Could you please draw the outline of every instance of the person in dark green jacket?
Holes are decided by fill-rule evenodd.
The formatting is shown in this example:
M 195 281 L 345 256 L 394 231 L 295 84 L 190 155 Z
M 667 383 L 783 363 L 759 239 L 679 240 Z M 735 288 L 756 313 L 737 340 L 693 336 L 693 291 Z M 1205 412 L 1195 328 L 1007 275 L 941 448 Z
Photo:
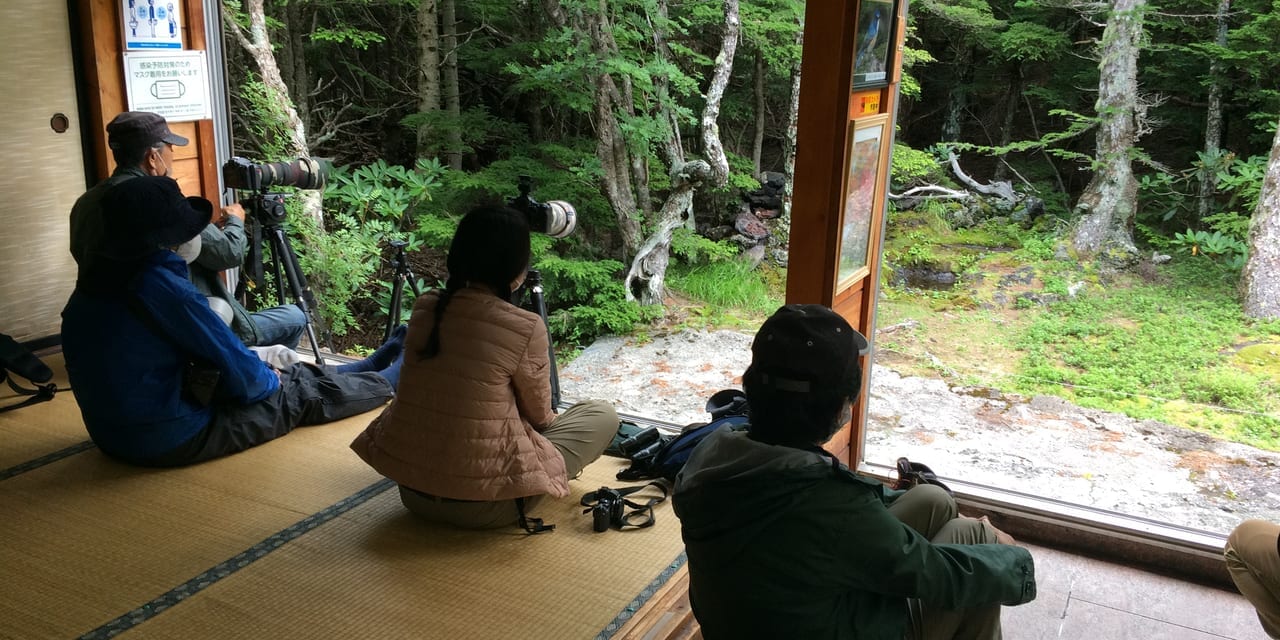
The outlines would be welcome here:
M 759 638 L 834 639 L 1000 639 L 1000 606 L 1031 602 L 1036 592 L 1032 555 L 985 521 L 959 516 L 954 500 L 940 487 L 922 484 L 903 493 L 857 475 L 820 447 L 851 419 L 852 405 L 862 387 L 859 356 L 867 350 L 867 340 L 835 312 L 821 305 L 790 305 L 780 308 L 762 326 L 752 344 L 753 359 L 742 380 L 750 406 L 750 425 L 740 430 L 720 429 L 699 444 L 677 478 L 672 503 L 681 522 L 689 568 L 691 605 L 706 640 Z

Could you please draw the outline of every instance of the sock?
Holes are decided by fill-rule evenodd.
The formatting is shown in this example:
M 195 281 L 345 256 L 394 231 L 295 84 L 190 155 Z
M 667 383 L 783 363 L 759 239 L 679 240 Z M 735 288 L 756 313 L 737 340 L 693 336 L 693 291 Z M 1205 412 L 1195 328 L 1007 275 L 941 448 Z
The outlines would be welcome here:
M 401 325 L 394 330 L 390 339 L 382 345 L 369 356 L 358 362 L 336 366 L 336 371 L 342 373 L 348 373 L 378 371 L 385 369 L 392 365 L 400 355 L 403 349 L 403 343 L 407 330 L 407 325 Z
M 398 388 L 402 364 L 403 364 L 403 355 L 397 359 L 389 366 L 377 372 L 380 375 L 386 379 L 393 388 Z

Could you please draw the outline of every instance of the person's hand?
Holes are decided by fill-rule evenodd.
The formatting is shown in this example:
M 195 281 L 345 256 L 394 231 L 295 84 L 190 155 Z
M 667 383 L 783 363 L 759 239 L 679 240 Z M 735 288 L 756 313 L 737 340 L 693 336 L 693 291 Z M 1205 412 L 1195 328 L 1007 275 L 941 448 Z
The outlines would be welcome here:
M 235 217 L 243 221 L 246 215 L 242 206 L 238 203 L 234 203 L 221 209 L 220 214 L 215 223 L 220 227 L 226 224 L 230 217 Z

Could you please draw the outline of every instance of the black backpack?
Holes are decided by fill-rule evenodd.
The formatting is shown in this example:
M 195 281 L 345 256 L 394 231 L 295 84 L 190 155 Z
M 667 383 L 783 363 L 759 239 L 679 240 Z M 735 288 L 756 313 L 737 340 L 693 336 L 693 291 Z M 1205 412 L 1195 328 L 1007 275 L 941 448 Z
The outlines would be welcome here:
M 646 480 L 660 478 L 673 482 L 698 444 L 712 433 L 722 428 L 732 428 L 747 424 L 747 403 L 744 393 L 738 390 L 731 389 L 718 392 L 709 399 L 706 406 L 712 417 L 712 421 L 708 423 L 696 423 L 686 426 L 679 435 L 663 437 L 662 443 L 655 451 L 631 458 L 631 466 L 617 473 L 617 479 L 625 481 Z

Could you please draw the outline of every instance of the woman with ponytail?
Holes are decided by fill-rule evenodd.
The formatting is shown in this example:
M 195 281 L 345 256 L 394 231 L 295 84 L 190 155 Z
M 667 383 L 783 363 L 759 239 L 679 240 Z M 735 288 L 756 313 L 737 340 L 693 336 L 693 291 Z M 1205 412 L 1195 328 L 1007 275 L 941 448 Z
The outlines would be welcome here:
M 447 259 L 449 275 L 445 288 L 424 293 L 415 303 L 408 328 L 397 397 L 351 445 L 358 455 L 375 469 L 400 485 L 401 500 L 409 510 L 427 519 L 466 528 L 490 528 L 519 524 L 532 532 L 543 530 L 539 520 L 524 517 L 544 494 L 561 499 L 569 494 L 568 481 L 601 454 L 617 431 L 618 419 L 613 407 L 601 401 L 582 401 L 557 416 L 552 409 L 547 327 L 539 316 L 510 302 L 513 293 L 522 286 L 530 261 L 530 229 L 522 214 L 506 207 L 481 207 L 468 212 L 457 228 Z

